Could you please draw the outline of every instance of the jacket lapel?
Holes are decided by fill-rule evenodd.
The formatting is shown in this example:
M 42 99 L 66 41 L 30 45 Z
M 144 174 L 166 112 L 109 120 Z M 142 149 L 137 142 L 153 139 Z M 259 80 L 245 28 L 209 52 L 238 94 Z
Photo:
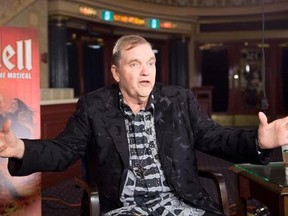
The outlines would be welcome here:
M 106 110 L 103 114 L 105 119 L 105 124 L 107 125 L 107 129 L 114 142 L 115 146 L 121 157 L 125 168 L 128 168 L 129 164 L 129 154 L 127 138 L 126 130 L 125 125 L 125 119 L 123 113 L 118 109 L 119 105 L 118 90 L 111 95 L 107 98 L 106 103 Z
M 155 123 L 156 137 L 159 153 L 161 164 L 165 172 L 164 171 L 165 176 L 169 183 L 171 183 L 171 177 L 173 157 L 173 146 L 171 141 L 173 140 L 172 132 L 173 130 L 173 108 L 172 103 L 169 98 L 161 96 L 161 91 L 158 92 L 153 95 L 157 96 L 155 98 L 155 112 L 154 117 Z M 156 88 L 155 91 L 157 91 L 157 90 Z
M 129 153 L 127 137 L 125 125 L 125 119 L 123 113 L 119 109 L 119 97 L 118 93 L 119 90 L 117 86 L 109 97 L 105 99 L 106 103 L 105 104 L 106 109 L 103 113 L 109 134 L 110 134 L 115 144 L 115 147 L 119 153 L 122 159 L 124 166 L 124 168 L 128 168 L 129 164 Z M 158 93 L 153 94 L 156 96 L 154 101 L 155 105 L 155 114 L 154 116 L 158 147 L 161 152 L 167 157 L 171 159 L 171 153 L 172 146 L 163 146 L 164 141 L 171 138 L 171 128 L 173 124 L 172 117 L 173 110 L 172 103 L 168 98 L 161 95 L 161 91 L 156 87 L 153 91 Z

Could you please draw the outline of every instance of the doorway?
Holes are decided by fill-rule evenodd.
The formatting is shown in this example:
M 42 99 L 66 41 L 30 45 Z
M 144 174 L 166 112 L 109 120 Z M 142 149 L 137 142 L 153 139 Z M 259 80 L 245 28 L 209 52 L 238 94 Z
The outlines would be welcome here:
M 212 112 L 227 112 L 228 107 L 229 85 L 228 73 L 229 71 L 228 52 L 225 48 L 220 50 L 204 50 L 202 54 L 202 86 L 213 86 L 212 108 Z

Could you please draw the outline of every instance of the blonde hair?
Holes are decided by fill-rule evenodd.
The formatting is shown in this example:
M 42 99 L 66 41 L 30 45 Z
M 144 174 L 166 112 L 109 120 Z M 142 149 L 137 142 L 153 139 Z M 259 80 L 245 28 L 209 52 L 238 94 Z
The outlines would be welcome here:
M 127 35 L 120 37 L 115 44 L 112 54 L 112 64 L 119 66 L 119 62 L 121 57 L 121 51 L 125 49 L 125 50 L 129 50 L 139 45 L 147 44 L 151 46 L 151 44 L 144 38 L 138 35 Z

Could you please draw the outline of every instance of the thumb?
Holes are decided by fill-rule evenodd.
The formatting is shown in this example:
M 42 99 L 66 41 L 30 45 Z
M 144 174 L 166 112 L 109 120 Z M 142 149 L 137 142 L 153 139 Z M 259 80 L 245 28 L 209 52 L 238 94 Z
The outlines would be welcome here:
M 11 119 L 6 119 L 3 124 L 2 129 L 3 133 L 7 133 L 6 134 L 10 132 L 11 124 Z
M 264 126 L 268 124 L 268 119 L 266 115 L 262 112 L 259 112 L 258 115 L 260 123 L 260 126 Z

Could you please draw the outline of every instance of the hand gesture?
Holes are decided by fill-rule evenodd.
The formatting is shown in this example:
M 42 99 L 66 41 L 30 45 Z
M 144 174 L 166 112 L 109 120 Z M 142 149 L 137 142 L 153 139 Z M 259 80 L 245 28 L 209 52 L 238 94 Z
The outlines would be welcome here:
M 279 147 L 288 144 L 288 117 L 282 118 L 275 120 L 268 124 L 268 120 L 266 116 L 263 112 L 259 112 L 258 115 L 260 123 L 259 125 L 258 132 L 258 137 L 259 147 L 263 149 L 269 149 Z
M 11 126 L 11 120 L 7 120 L 3 122 L 2 130 L 0 130 L 0 157 L 7 158 L 13 157 L 18 158 L 22 158 L 24 153 L 24 144 L 22 140 L 17 138 L 10 128 Z

